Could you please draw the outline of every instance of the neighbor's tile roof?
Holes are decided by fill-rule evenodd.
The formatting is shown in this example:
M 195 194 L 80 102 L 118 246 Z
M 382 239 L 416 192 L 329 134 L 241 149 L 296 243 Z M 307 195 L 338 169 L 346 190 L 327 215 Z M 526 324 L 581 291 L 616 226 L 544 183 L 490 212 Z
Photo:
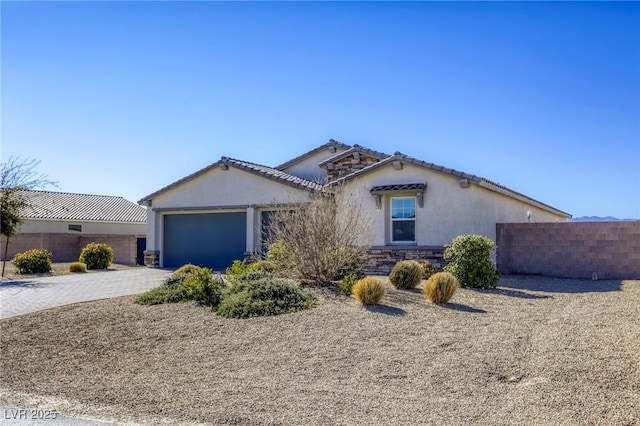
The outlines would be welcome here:
M 277 169 L 281 170 L 289 167 L 301 161 L 310 156 L 329 148 L 335 147 L 336 149 L 339 148 L 347 150 L 351 148 L 351 146 L 335 140 L 330 138 L 329 141 L 322 145 L 311 150 L 275 167 Z
M 26 219 L 45 219 L 79 221 L 113 222 L 126 223 L 146 223 L 147 215 L 146 208 L 118 196 L 109 196 L 33 190 L 23 192 L 31 206 L 23 213 Z

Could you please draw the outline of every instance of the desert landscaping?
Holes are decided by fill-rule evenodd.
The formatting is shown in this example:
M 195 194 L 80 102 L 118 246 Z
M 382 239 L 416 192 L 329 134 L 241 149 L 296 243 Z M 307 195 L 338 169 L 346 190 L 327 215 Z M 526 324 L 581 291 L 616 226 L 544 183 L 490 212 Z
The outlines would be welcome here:
M 419 289 L 399 290 L 389 285 L 381 306 L 362 307 L 332 287 L 309 287 L 319 300 L 317 307 L 292 314 L 245 319 L 227 319 L 193 303 L 144 306 L 134 304 L 132 296 L 66 306 L 1 320 L 1 405 L 58 410 L 61 414 L 129 424 L 386 424 L 438 424 L 637 425 L 640 421 L 640 281 L 555 279 L 536 276 L 503 276 L 495 290 L 460 289 L 448 305 L 438 306 L 426 300 Z

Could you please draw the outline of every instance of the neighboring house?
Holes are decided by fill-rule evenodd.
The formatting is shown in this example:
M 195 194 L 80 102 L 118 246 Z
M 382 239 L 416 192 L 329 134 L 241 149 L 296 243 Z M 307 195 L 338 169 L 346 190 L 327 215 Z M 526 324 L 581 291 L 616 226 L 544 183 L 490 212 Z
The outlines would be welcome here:
M 77 261 L 82 248 L 90 242 L 106 243 L 114 249 L 114 263 L 127 264 L 143 263 L 143 255 L 146 245 L 146 208 L 121 197 L 46 191 L 25 191 L 33 208 L 28 208 L 23 214 L 26 220 L 20 227 L 16 236 L 10 238 L 7 259 L 12 259 L 17 253 L 36 248 L 49 250 L 52 255 L 52 260 L 63 262 Z M 5 240 L 3 236 L 1 256 L 5 257 Z
M 353 182 L 363 196 L 364 207 L 374 218 L 374 241 L 369 253 L 368 273 L 387 273 L 398 259 L 441 259 L 444 245 L 460 234 L 471 233 L 486 235 L 495 241 L 497 222 L 545 222 L 566 221 L 571 215 L 488 180 L 419 160 L 397 152 L 391 155 L 368 149 L 358 145 L 351 146 L 332 140 L 323 145 L 274 168 L 226 157 L 141 199 L 139 203 L 148 206 L 146 265 L 176 267 L 189 262 L 221 270 L 235 259 L 242 259 L 260 250 L 262 246 L 261 235 L 270 213 L 279 204 L 303 200 L 308 190 L 322 190 L 342 182 Z

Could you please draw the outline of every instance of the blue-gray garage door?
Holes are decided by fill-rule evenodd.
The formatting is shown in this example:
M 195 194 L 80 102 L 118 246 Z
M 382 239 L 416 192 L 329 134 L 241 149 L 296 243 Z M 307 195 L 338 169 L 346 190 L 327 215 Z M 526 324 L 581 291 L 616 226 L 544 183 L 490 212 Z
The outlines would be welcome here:
M 246 213 L 241 211 L 236 213 L 194 214 L 172 214 L 164 216 L 164 252 L 163 263 L 165 267 L 178 267 L 188 263 L 211 268 L 220 271 L 231 265 L 234 259 L 243 259 L 246 246 Z

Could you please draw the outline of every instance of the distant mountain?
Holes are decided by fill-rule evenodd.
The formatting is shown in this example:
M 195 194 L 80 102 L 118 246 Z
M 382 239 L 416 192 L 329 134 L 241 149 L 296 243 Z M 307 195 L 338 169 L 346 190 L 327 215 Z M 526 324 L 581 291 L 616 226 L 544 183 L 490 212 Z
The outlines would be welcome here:
M 609 216 L 605 217 L 591 216 L 582 216 L 584 217 L 579 217 L 570 219 L 571 222 L 599 222 L 622 221 L 632 221 L 635 219 L 620 219 L 613 217 Z

